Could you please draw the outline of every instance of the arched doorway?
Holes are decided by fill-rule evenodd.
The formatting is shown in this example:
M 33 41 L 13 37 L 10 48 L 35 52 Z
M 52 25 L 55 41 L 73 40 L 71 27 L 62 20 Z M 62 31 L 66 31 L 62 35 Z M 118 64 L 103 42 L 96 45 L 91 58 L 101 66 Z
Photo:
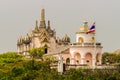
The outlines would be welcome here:
M 67 58 L 66 60 L 66 64 L 70 64 L 70 58 Z
M 79 53 L 75 53 L 74 57 L 75 59 L 75 64 L 80 64 L 81 62 L 81 57 Z
M 48 48 L 47 44 L 45 44 L 44 47 L 45 54 L 47 54 L 48 50 L 47 48 Z
M 87 53 L 85 56 L 85 64 L 89 65 L 87 66 L 92 66 L 92 57 L 91 53 Z
M 79 43 L 83 43 L 84 41 L 85 40 L 81 37 L 79 37 L 78 41 Z
M 100 65 L 101 64 L 101 60 L 100 62 L 101 58 L 101 54 L 99 53 L 97 53 L 96 58 L 96 65 Z

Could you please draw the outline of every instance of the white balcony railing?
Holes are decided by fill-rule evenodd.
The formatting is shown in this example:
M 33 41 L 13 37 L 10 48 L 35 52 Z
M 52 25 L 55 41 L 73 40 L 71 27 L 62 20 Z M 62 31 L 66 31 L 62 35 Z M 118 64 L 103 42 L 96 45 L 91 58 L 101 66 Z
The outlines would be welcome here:
M 101 46 L 101 43 L 72 43 L 71 46 L 96 46 L 94 45 L 98 46 Z

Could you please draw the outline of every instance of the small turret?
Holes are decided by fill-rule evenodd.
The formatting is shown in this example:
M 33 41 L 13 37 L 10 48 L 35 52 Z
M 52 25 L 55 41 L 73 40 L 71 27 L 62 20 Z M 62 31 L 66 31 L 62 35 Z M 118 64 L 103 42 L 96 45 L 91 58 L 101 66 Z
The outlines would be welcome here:
M 64 42 L 70 43 L 70 37 L 68 37 L 67 33 L 62 39 L 63 43 Z
M 17 40 L 17 44 L 18 46 L 23 44 L 23 41 L 22 36 Z
M 56 41 L 60 46 L 62 42 L 62 40 L 58 37 L 57 37 Z
M 48 29 L 50 29 L 51 31 L 50 24 L 50 20 L 48 20 Z
M 17 44 L 19 47 L 20 43 L 20 37 L 17 41 Z
M 30 31 L 29 35 L 30 33 L 30 37 L 33 37 L 34 36 L 32 31 Z
M 20 39 L 20 43 L 23 44 L 23 39 L 21 35 Z
M 56 33 L 54 29 L 53 31 L 50 26 L 50 20 L 48 20 L 48 25 L 47 30 L 50 36 L 52 37 L 56 37 Z
M 35 31 L 36 31 L 40 30 L 38 28 L 38 21 L 36 19 Z
M 24 37 L 24 44 L 28 45 L 29 43 L 30 45 L 31 40 L 28 34 Z

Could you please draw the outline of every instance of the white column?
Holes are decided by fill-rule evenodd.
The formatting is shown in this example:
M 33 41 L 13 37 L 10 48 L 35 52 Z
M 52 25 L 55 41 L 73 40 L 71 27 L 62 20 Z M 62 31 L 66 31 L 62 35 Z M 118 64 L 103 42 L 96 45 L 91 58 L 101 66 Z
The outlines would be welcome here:
M 58 55 L 59 60 L 58 63 L 58 72 L 63 73 L 63 60 L 61 55 Z
M 96 58 L 93 58 L 92 61 L 92 67 L 95 68 L 96 64 L 95 66 L 96 60 Z
M 73 58 L 70 59 L 70 64 L 75 64 L 75 59 Z
M 84 58 L 81 58 L 81 64 L 84 64 Z
M 70 60 L 70 64 L 75 64 L 75 60 L 73 51 L 70 50 L 70 54 L 71 56 Z
M 102 64 L 101 60 L 100 58 L 99 62 L 100 66 Z

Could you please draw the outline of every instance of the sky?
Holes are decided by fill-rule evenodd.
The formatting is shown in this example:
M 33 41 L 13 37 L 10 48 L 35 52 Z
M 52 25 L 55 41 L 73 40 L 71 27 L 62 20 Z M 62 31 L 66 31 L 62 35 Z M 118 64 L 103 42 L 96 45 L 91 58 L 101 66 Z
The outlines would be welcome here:
M 120 35 L 119 37 L 120 31 L 120 0 L 0 0 L 0 53 L 11 51 L 17 51 L 17 40 L 20 36 L 24 36 L 28 33 L 33 29 L 34 29 L 36 20 L 40 21 L 40 11 L 43 6 L 45 9 L 45 15 L 46 23 L 48 19 L 49 20 L 51 21 L 51 25 L 52 29 L 55 29 L 57 33 L 57 36 L 63 37 L 66 33 L 67 34 L 70 36 L 71 40 L 71 42 L 75 42 L 75 32 L 82 26 L 84 21 L 88 21 L 88 25 L 90 25 L 93 23 L 92 22 L 96 21 L 96 34 L 97 42 L 101 42 L 103 47 L 103 52 L 111 52 L 115 50 L 120 48 Z

